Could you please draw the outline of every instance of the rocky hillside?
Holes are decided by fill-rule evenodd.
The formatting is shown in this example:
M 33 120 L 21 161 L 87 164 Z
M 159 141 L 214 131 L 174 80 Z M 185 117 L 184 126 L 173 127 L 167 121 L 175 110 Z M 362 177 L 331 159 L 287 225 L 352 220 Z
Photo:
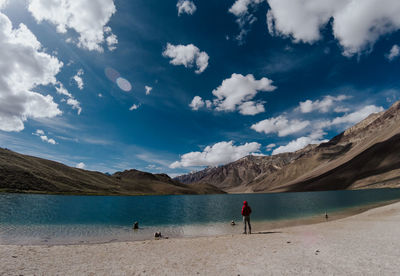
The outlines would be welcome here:
M 149 194 L 192 194 L 215 193 L 222 193 L 221 190 L 211 185 L 203 183 L 188 186 L 172 179 L 167 174 L 153 174 L 136 170 L 129 170 L 122 172 L 118 172 L 113 175 L 109 175 L 98 172 L 84 170 L 70 167 L 60 163 L 48 160 L 21 154 L 5 149 L 0 148 L 0 191 L 5 192 L 53 193 L 58 194 L 81 194 L 126 195 Z
M 198 172 L 181 176 L 176 179 L 184 183 L 209 183 L 229 192 L 274 192 L 297 191 L 351 189 L 386 187 L 400 187 L 400 102 L 396 102 L 386 111 L 374 114 L 325 143 L 318 145 L 310 145 L 296 152 L 262 157 L 248 156 L 229 164 L 216 168 L 211 168 Z

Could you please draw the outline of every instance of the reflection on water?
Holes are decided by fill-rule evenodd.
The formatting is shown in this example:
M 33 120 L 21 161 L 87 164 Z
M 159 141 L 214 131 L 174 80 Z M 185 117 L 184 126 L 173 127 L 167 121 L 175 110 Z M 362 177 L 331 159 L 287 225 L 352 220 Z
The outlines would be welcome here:
M 240 211 L 243 200 L 248 200 L 253 210 L 252 217 L 253 223 L 259 224 L 264 221 L 272 221 L 302 218 L 322 214 L 326 211 L 330 213 L 348 208 L 391 200 L 400 199 L 400 189 L 380 189 L 378 190 L 339 191 L 296 193 L 262 194 L 204 195 L 196 196 L 191 195 L 177 196 L 72 196 L 50 195 L 0 194 L 0 243 L 23 244 L 53 243 L 106 242 L 116 240 L 124 241 L 129 240 L 140 240 L 152 238 L 153 232 L 160 231 L 170 237 L 184 237 L 237 233 L 241 233 L 241 218 Z M 141 228 L 138 232 L 132 230 L 133 221 L 138 221 Z M 229 224 L 232 219 L 239 223 L 234 228 Z

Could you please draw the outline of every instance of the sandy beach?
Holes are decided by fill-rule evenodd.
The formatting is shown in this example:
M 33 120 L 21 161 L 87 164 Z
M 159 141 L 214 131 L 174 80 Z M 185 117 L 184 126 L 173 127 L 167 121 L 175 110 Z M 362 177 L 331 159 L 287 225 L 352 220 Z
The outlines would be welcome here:
M 277 229 L 270 231 L 263 231 L 249 235 L 230 235 L 211 237 L 168 239 L 131 242 L 121 242 L 86 245 L 31 246 L 9 245 L 0 245 L 0 275 L 291 275 L 295 274 L 334 275 L 398 275 L 400 267 L 399 263 L 400 249 L 400 202 L 377 208 L 350 217 L 328 222 Z

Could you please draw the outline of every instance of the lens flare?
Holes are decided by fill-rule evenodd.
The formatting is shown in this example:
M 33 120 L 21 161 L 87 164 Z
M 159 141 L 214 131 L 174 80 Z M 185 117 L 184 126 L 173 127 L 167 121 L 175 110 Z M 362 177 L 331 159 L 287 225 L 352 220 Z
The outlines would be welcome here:
M 126 92 L 129 92 L 132 88 L 132 87 L 129 81 L 121 77 L 118 77 L 116 81 L 117 84 L 120 89 Z
M 107 78 L 117 84 L 120 89 L 126 92 L 127 92 L 131 91 L 132 87 L 131 83 L 126 79 L 120 76 L 120 73 L 114 69 L 109 67 L 106 67 L 104 71 Z
M 118 72 L 112 68 L 108 67 L 105 70 L 105 74 L 107 78 L 114 82 L 116 82 L 116 81 L 120 76 L 119 72 Z

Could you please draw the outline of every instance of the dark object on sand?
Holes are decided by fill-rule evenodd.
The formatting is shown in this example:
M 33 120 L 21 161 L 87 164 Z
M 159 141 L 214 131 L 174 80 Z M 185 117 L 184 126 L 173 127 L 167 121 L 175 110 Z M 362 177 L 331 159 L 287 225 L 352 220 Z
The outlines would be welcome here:
M 326 211 L 325 216 L 326 220 L 328 220 L 328 215 Z
M 155 232 L 154 237 L 157 238 L 161 238 L 162 236 L 161 232 Z
M 139 223 L 138 222 L 134 222 L 133 227 L 133 229 L 139 229 Z
M 236 224 L 232 219 L 231 224 L 233 226 L 237 225 Z

